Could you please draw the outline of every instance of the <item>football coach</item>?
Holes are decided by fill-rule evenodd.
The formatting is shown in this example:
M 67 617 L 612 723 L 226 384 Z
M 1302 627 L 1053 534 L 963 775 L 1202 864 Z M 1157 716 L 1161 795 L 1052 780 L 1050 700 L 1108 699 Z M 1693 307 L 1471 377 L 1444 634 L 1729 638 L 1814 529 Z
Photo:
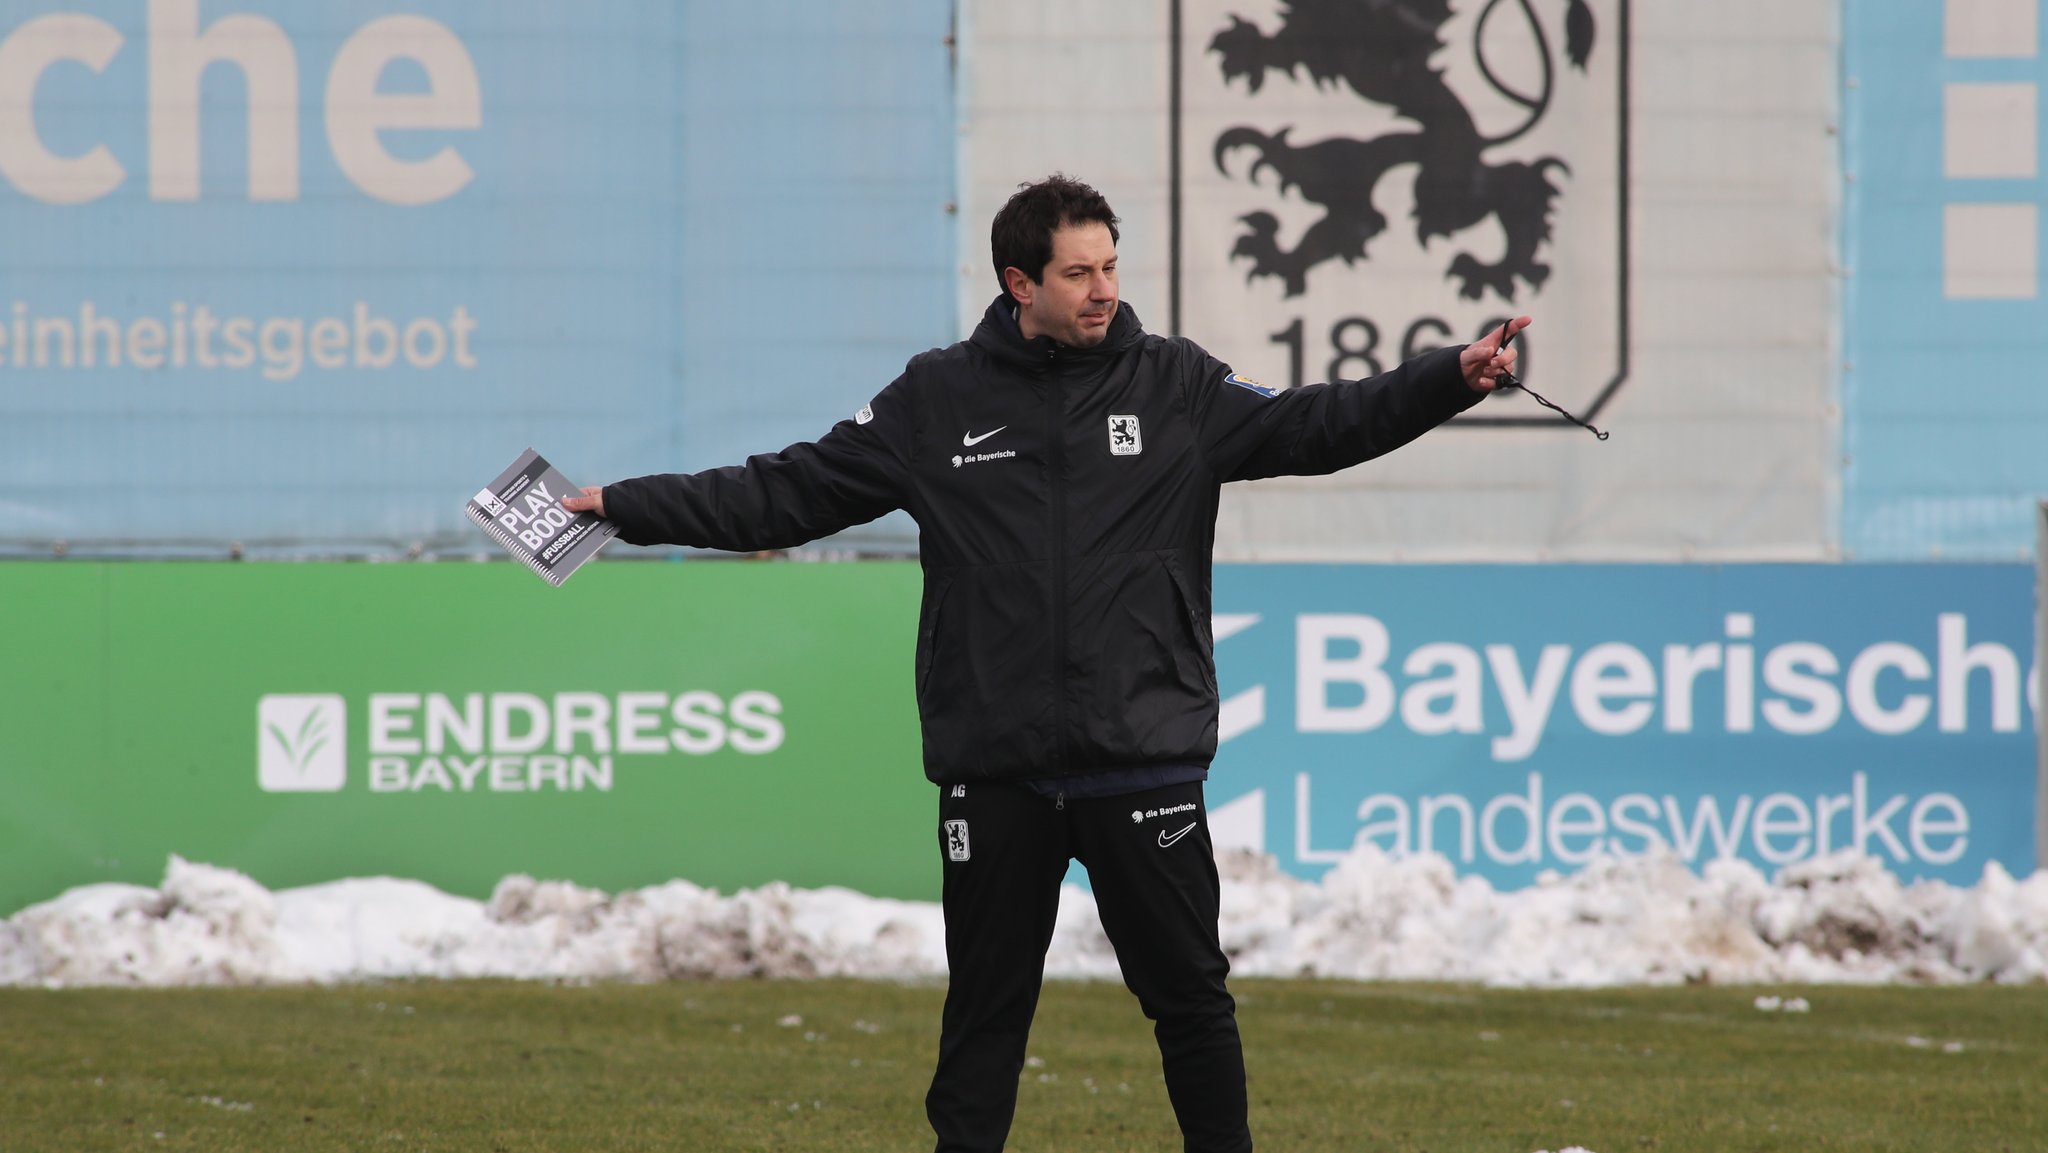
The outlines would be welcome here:
M 1219 888 L 1202 789 L 1217 745 L 1219 699 L 1211 644 L 1211 564 L 1220 486 L 1229 481 L 1335 472 L 1394 450 L 1483 399 L 1517 358 L 1502 340 L 1531 323 L 1525 316 L 1474 344 L 1428 352 L 1374 378 L 1276 391 L 1235 372 L 1188 339 L 1150 334 L 1118 296 L 1116 215 L 1093 187 L 1060 175 L 1021 188 L 995 215 L 990 243 L 1001 290 L 968 340 L 914 356 L 897 379 L 822 437 L 730 467 L 617 481 L 563 503 L 613 520 L 625 541 L 748 552 L 790 548 L 904 508 L 918 522 L 924 584 L 914 668 L 926 776 L 939 788 L 937 823 L 949 978 L 936 1069 L 925 1103 L 940 1153 L 1000 1151 L 1008 1135 L 1062 881 L 1071 859 L 1083 862 L 1127 985 L 1154 1026 L 1169 1096 L 1189 1151 L 1250 1151 L 1244 1066 L 1218 931 Z

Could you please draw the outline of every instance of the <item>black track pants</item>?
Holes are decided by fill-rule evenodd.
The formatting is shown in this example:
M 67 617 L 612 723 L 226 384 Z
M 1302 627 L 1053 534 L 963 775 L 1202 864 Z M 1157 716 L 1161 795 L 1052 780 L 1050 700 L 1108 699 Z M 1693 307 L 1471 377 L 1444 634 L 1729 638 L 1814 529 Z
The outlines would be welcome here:
M 1242 1153 L 1252 1148 L 1247 1123 L 1245 1076 L 1232 999 L 1225 988 L 1228 964 L 1218 942 L 1219 888 L 1201 786 L 1199 782 L 1104 798 L 1055 802 L 1019 786 L 988 783 L 941 787 L 939 842 L 944 865 L 943 902 L 950 978 L 936 1072 L 925 1103 L 940 1153 L 996 1153 L 1008 1135 L 1062 881 L 1071 857 L 1087 866 L 1098 909 L 1127 983 L 1154 1026 L 1170 1098 L 1190 1153 Z

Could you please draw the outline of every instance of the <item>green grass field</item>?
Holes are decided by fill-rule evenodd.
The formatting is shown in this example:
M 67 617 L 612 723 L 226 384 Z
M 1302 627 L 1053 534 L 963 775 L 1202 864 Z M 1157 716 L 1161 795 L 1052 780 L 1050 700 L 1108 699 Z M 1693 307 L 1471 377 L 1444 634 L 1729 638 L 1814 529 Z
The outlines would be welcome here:
M 0 1151 L 576 1150 L 918 1150 L 931 1146 L 921 1109 L 943 991 L 937 986 L 824 981 L 572 987 L 487 982 L 225 990 L 0 990 Z M 1295 981 L 1238 981 L 1256 1137 L 1264 1151 L 1407 1150 L 1524 1152 L 1579 1144 L 1601 1153 L 1712 1151 L 2048 1150 L 2048 988 L 1645 989 L 1551 992 Z M 1010 1148 L 1025 1153 L 1180 1149 L 1147 1026 L 1120 985 L 1053 983 L 1040 1008 Z M 1810 1014 L 1761 1013 L 1751 1005 L 1758 991 L 1807 996 Z

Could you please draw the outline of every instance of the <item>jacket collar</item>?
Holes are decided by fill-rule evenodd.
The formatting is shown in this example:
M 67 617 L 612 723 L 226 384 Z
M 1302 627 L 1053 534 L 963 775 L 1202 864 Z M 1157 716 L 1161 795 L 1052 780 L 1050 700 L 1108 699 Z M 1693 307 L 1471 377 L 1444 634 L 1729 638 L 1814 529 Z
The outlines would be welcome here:
M 1006 293 L 992 301 L 969 340 L 997 359 L 1020 367 L 1043 368 L 1052 363 L 1081 361 L 1118 354 L 1143 336 L 1142 322 L 1128 303 L 1120 301 L 1103 341 L 1090 348 L 1076 348 L 1060 344 L 1047 335 L 1025 339 L 1018 324 L 1015 303 Z

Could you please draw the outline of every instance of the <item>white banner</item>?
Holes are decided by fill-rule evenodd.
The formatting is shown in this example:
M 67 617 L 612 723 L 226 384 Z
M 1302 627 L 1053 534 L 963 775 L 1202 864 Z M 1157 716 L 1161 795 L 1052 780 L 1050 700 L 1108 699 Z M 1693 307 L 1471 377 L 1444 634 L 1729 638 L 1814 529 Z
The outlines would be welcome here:
M 1269 386 L 1365 374 L 1427 347 L 1467 341 L 1509 314 L 1536 317 L 1519 344 L 1528 385 L 1614 434 L 1602 444 L 1517 392 L 1498 397 L 1387 458 L 1328 477 L 1281 478 L 1225 488 L 1215 533 L 1219 558 L 1242 561 L 1819 560 L 1839 557 L 1839 369 L 1840 17 L 1835 4 L 1650 4 L 1626 0 L 1172 0 L 1161 5 L 962 5 L 960 320 L 969 329 L 996 290 L 987 255 L 989 219 L 1019 184 L 1061 170 L 1098 186 L 1122 215 L 1122 292 L 1152 331 L 1178 331 Z

